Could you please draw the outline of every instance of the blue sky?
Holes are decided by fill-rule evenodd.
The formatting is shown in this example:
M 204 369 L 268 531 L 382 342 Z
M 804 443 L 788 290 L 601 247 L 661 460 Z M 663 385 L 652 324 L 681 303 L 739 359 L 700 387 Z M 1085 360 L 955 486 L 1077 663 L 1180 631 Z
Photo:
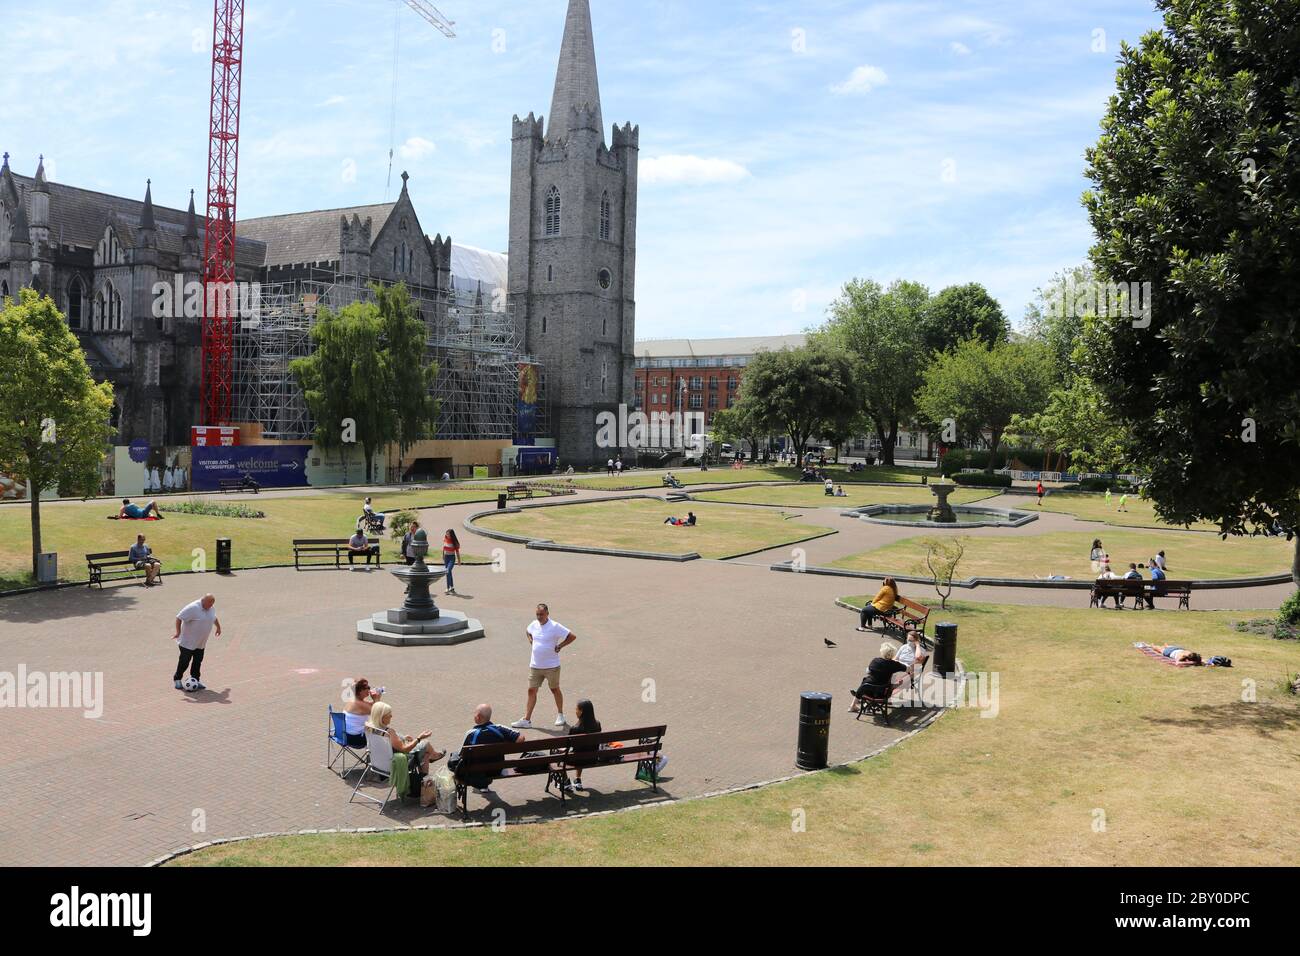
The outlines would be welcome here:
M 853 277 L 918 279 L 936 290 L 953 282 L 982 281 L 1016 321 L 1038 285 L 1085 257 L 1091 234 L 1078 198 L 1085 188 L 1083 150 L 1096 139 L 1121 40 L 1133 42 L 1160 20 L 1140 2 L 934 2 L 591 0 L 605 120 L 641 126 L 637 337 L 754 335 L 797 332 L 818 323 L 843 282 Z M 504 252 L 508 209 L 511 116 L 548 110 L 567 0 L 437 0 L 460 36 L 449 41 L 397 0 L 248 0 L 240 168 L 240 217 L 378 202 L 395 194 L 404 168 L 425 230 Z M 211 0 L 0 0 L 0 145 L 17 171 L 31 173 L 41 152 L 54 180 L 134 197 L 152 177 L 156 202 L 183 207 L 192 187 L 202 196 L 206 174 Z M 398 41 L 394 187 L 386 188 L 396 33 Z

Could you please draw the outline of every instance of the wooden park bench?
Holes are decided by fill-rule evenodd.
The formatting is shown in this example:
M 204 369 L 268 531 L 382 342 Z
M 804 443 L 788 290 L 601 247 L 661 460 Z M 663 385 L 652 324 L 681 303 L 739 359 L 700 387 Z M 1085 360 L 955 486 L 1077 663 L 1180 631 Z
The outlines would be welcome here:
M 132 576 L 137 574 L 144 576 L 144 569 L 136 569 L 127 549 L 121 551 L 86 554 L 88 569 L 88 587 L 93 586 L 103 587 L 103 579 L 106 574 Z
M 924 641 L 930 608 L 909 599 L 900 597 L 891 611 L 882 613 L 878 615 L 888 628 L 892 628 L 905 636 L 908 631 L 917 630 Z
M 1193 584 L 1189 581 L 1175 581 L 1167 579 L 1157 582 L 1153 582 L 1143 579 L 1099 579 L 1094 581 L 1090 596 L 1090 607 L 1099 607 L 1106 598 L 1113 598 L 1117 609 L 1121 607 L 1120 599 L 1134 598 L 1134 608 L 1141 609 L 1146 608 L 1146 599 L 1149 595 L 1153 600 L 1161 598 L 1178 598 L 1178 609 L 1190 609 L 1190 597 Z
M 251 489 L 245 488 L 243 478 L 218 478 L 218 490 L 223 493 L 227 493 L 240 492 L 250 490 L 256 494 L 260 492 L 260 486 L 255 486 Z
M 581 768 L 585 772 L 595 768 L 618 766 L 632 766 L 648 775 L 653 789 L 657 792 L 657 766 L 666 729 L 666 725 L 627 730 L 535 739 L 514 743 L 465 745 L 459 752 L 459 759 L 453 771 L 457 795 L 462 814 L 468 815 L 467 798 L 472 779 L 488 778 L 492 781 L 517 777 L 546 775 L 545 793 L 550 793 L 553 784 L 564 805 L 569 771 Z M 601 745 L 622 744 L 622 746 L 599 749 Z
M 522 497 L 530 499 L 533 498 L 533 488 L 528 484 L 520 482 L 508 486 L 506 490 L 508 496 L 512 501 L 516 498 Z
M 349 539 L 294 539 L 292 543 L 296 570 L 301 570 L 301 558 L 333 554 L 336 569 L 342 566 L 341 558 L 349 553 Z M 369 551 L 364 553 L 375 556 L 377 565 L 382 566 L 382 559 L 380 553 L 380 539 L 368 537 Z M 360 557 L 364 552 L 357 552 Z

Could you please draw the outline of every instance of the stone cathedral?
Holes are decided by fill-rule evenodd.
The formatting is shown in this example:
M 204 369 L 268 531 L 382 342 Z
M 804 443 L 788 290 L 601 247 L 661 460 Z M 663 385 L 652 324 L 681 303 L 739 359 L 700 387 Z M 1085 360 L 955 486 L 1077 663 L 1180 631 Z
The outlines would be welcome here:
M 596 448 L 596 418 L 603 410 L 617 413 L 620 403 L 632 404 L 635 328 L 634 297 L 639 126 L 613 126 L 609 143 L 605 138 L 589 0 L 570 0 L 549 117 L 514 118 L 513 130 L 509 238 L 509 295 L 525 336 L 525 351 L 537 357 L 542 366 L 542 393 L 550 427 L 564 462 L 580 466 L 611 458 L 618 450 Z

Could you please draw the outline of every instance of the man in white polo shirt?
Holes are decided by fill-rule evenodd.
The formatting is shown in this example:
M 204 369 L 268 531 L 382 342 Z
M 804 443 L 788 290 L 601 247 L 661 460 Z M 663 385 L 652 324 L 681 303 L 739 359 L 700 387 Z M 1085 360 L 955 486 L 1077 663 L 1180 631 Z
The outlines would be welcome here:
M 524 718 L 511 724 L 515 728 L 532 728 L 531 717 L 536 706 L 539 686 L 545 681 L 550 688 L 555 700 L 558 714 L 554 725 L 564 728 L 568 723 L 563 713 L 563 696 L 560 685 L 560 651 L 577 639 L 576 635 L 560 624 L 550 619 L 548 605 L 539 603 L 536 610 L 536 620 L 527 627 L 526 636 L 531 646 L 530 674 L 526 713 Z
M 199 690 L 206 689 L 199 678 L 207 641 L 214 627 L 217 637 L 221 637 L 222 629 L 215 611 L 215 597 L 210 593 L 182 608 L 177 614 L 175 634 L 171 637 L 179 644 L 179 661 L 174 676 L 174 687 L 182 690 L 182 681 L 187 667 Z

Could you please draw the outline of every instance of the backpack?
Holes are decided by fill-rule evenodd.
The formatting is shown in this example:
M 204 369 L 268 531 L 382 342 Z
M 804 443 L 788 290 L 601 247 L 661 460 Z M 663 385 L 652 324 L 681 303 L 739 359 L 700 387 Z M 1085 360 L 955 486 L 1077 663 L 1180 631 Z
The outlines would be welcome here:
M 1232 663 L 1231 659 L 1220 655 L 1212 656 L 1207 662 L 1207 666 L 1231 667 Z

